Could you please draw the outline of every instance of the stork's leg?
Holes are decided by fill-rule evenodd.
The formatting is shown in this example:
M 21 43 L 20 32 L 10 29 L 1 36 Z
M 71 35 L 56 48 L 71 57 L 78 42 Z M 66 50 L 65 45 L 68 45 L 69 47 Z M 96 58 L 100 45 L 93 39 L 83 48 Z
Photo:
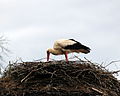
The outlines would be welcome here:
M 66 61 L 68 64 L 68 53 L 66 51 L 65 54 Z

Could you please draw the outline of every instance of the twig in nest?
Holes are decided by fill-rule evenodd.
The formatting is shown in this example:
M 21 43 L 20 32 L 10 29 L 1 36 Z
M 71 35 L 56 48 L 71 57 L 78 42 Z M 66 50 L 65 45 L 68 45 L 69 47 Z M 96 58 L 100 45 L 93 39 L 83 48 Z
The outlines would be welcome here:
M 48 72 L 51 74 L 51 78 L 50 85 L 52 83 L 52 79 L 55 74 L 56 76 L 55 72 L 56 72 L 55 70 L 52 74 L 52 72 Z
M 97 89 L 92 87 L 91 89 L 96 92 L 100 94 L 103 94 L 103 92 Z
M 30 73 L 21 80 L 21 83 L 25 81 L 32 73 L 36 71 L 37 70 L 32 70 Z
M 111 72 L 109 73 L 113 74 L 118 74 L 116 73 L 120 72 L 120 70 Z
M 82 61 L 78 56 L 74 55 L 74 57 L 81 61 Z
M 92 62 L 85 57 L 84 57 L 87 61 L 88 62 L 92 64 L 94 64 Z
M 46 56 L 45 58 L 38 59 L 36 60 L 32 60 L 35 61 L 41 61 L 45 59 L 47 60 Z M 55 59 L 50 58 L 50 60 L 55 61 Z
M 119 62 L 120 62 L 120 60 L 116 60 L 118 61 L 113 61 L 108 64 L 105 66 L 103 67 L 106 67 L 114 63 Z
M 35 61 L 41 61 L 47 58 L 40 58 L 42 59 L 32 60 Z

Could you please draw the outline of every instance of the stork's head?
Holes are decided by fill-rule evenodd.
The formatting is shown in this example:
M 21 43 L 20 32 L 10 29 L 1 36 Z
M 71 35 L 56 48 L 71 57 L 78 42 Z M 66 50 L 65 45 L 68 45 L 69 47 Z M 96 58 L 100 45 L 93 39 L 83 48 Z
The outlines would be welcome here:
M 50 53 L 54 54 L 55 56 L 56 52 L 53 48 L 49 48 L 48 50 L 47 48 L 47 61 L 49 61 L 50 55 Z
M 54 55 L 57 55 L 64 54 L 63 51 L 54 49 L 55 48 L 50 48 L 48 49 L 47 50 L 47 61 L 49 61 L 50 53 Z
M 51 53 L 51 49 L 47 49 L 47 61 L 49 61 L 50 53 Z

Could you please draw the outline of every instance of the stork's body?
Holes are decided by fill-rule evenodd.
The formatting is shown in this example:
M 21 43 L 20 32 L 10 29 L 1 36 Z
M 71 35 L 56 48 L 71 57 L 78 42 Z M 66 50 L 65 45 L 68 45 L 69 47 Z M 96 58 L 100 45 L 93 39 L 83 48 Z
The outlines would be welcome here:
M 61 40 L 56 40 L 54 44 L 53 48 L 48 49 L 47 52 L 47 61 L 49 61 L 50 52 L 51 53 L 54 55 L 65 55 L 66 60 L 68 63 L 68 58 L 67 54 L 70 53 L 76 52 L 77 53 L 81 53 L 79 52 L 84 53 L 86 54 L 90 52 L 90 48 L 81 44 L 81 43 L 73 39 L 59 39 Z

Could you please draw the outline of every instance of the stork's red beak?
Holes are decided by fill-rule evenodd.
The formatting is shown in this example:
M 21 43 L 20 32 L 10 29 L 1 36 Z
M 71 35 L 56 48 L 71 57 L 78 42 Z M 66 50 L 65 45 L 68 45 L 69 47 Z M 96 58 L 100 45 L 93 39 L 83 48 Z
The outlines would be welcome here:
M 47 51 L 47 61 L 49 61 L 50 53 L 51 52 Z

